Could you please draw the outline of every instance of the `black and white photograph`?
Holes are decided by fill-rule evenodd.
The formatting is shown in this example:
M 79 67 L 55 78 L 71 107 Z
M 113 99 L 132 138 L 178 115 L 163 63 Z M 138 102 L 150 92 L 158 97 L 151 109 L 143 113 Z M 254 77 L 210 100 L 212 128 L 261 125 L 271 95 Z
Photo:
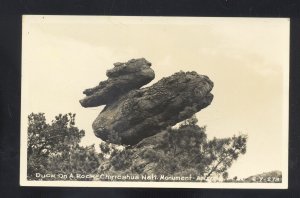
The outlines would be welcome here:
M 21 122 L 20 161 L 20 186 L 90 187 L 145 187 L 168 188 L 221 188 L 288 189 L 289 58 L 290 22 L 288 18 L 173 17 L 112 16 L 23 15 L 22 20 Z

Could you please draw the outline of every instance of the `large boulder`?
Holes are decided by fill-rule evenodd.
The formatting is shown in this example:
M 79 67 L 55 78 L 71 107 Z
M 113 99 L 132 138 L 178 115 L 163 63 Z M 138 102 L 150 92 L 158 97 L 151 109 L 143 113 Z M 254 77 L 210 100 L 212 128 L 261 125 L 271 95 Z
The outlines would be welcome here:
M 79 101 L 83 107 L 93 107 L 112 103 L 118 99 L 122 95 L 133 89 L 137 89 L 148 83 L 153 80 L 155 76 L 154 71 L 150 68 L 151 64 L 150 62 L 143 58 L 138 59 L 132 59 L 125 63 L 115 63 L 113 69 L 108 70 L 106 74 L 109 78 L 105 81 L 100 82 L 99 85 L 93 88 L 87 89 L 82 92 L 87 96 L 83 99 Z
M 196 72 L 178 72 L 169 77 L 164 78 L 151 86 L 146 88 L 133 90 L 121 96 L 118 94 L 118 99 L 108 104 L 101 112 L 93 123 L 93 127 L 95 135 L 105 141 L 127 145 L 134 145 L 145 138 L 152 136 L 171 126 L 188 118 L 197 112 L 206 107 L 212 102 L 213 96 L 210 92 L 213 87 L 213 82 L 206 76 L 197 74 Z M 100 104 L 98 95 L 98 99 L 92 100 L 98 102 L 89 102 L 90 105 Z M 106 98 L 109 98 L 108 93 Z M 113 141 L 118 140 L 118 142 Z

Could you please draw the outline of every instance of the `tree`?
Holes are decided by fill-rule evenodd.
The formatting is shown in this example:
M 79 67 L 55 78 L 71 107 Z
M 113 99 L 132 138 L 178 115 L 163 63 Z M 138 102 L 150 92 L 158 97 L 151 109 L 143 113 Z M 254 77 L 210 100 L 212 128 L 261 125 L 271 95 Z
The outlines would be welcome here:
M 43 174 L 73 174 L 77 172 L 83 174 L 96 172 L 102 156 L 95 152 L 94 144 L 88 147 L 83 147 L 78 144 L 85 133 L 83 130 L 79 130 L 75 125 L 75 114 L 70 113 L 65 115 L 60 114 L 49 124 L 47 124 L 43 113 L 34 114 L 33 113 L 28 116 L 28 135 L 27 144 L 28 148 L 27 153 L 27 160 L 28 164 L 27 168 L 29 180 L 44 179 L 55 179 L 53 178 L 36 178 L 36 173 Z M 67 178 L 59 178 L 63 180 Z
M 208 166 L 208 170 L 209 170 L 205 176 L 205 179 L 209 178 L 213 173 L 220 174 L 225 172 L 232 164 L 235 159 L 236 161 L 240 154 L 245 154 L 246 152 L 246 146 L 247 136 L 245 135 L 240 135 L 238 136 L 234 136 L 230 138 L 219 139 L 215 138 L 211 141 L 208 142 L 207 147 L 208 152 L 212 163 Z
M 224 181 L 226 181 L 227 180 L 229 175 L 228 176 L 228 172 L 224 172 L 222 175 Z
M 246 153 L 247 135 L 241 135 L 220 139 L 214 138 L 211 140 L 207 139 L 206 128 L 198 126 L 196 117 L 194 116 L 186 120 L 176 128 L 169 127 L 166 131 L 159 133 L 154 142 L 150 142 L 148 146 L 121 147 L 117 145 L 103 142 L 99 145 L 101 152 L 97 153 L 93 145 L 85 147 L 79 145 L 81 139 L 85 133 L 83 130 L 79 130 L 75 125 L 75 114 L 58 115 L 50 124 L 46 123 L 45 117 L 43 113 L 33 114 L 28 115 L 28 137 L 27 141 L 28 147 L 27 163 L 28 180 L 91 180 L 94 178 L 79 178 L 75 177 L 59 178 L 37 178 L 35 173 L 44 174 L 62 174 L 67 175 L 79 173 L 83 175 L 92 174 L 107 173 L 111 175 L 130 174 L 150 174 L 176 176 L 187 176 L 192 175 L 194 180 L 207 181 L 212 178 L 222 176 L 225 182 L 228 178 L 227 170 L 239 156 Z M 117 140 L 119 138 L 112 135 L 112 138 Z
M 211 178 L 222 175 L 225 180 L 229 177 L 226 171 L 239 156 L 246 153 L 246 148 L 247 136 L 243 134 L 229 138 L 224 138 L 220 139 L 214 138 L 212 140 L 208 140 L 205 132 L 207 127 L 199 127 L 197 124 L 197 119 L 193 116 L 192 118 L 185 121 L 180 125 L 178 129 L 169 127 L 161 138 L 159 143 L 153 147 L 145 148 L 130 148 L 115 152 L 111 157 L 110 170 L 123 171 L 131 170 L 132 173 L 137 174 L 148 174 L 149 170 L 158 175 L 160 174 L 177 176 L 188 176 L 191 174 L 196 178 L 202 177 L 201 181 L 206 181 Z

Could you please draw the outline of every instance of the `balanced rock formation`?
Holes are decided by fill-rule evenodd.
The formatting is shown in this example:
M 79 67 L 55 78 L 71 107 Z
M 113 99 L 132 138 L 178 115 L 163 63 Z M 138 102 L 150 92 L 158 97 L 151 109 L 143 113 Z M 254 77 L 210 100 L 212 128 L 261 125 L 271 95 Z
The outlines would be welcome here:
M 147 137 L 154 135 L 164 129 L 186 119 L 207 106 L 211 103 L 213 96 L 210 92 L 212 88 L 213 84 L 206 76 L 199 75 L 195 72 L 179 72 L 169 77 L 164 78 L 153 85 L 143 89 L 133 90 L 122 96 L 115 102 L 110 105 L 106 106 L 104 110 L 99 114 L 93 124 L 93 128 L 96 136 L 108 142 L 109 140 L 110 133 L 116 133 L 122 144 L 131 145 L 135 144 Z
M 118 65 L 112 70 L 108 70 L 107 76 L 110 77 L 107 81 L 101 82 L 96 88 L 85 90 L 87 97 L 79 102 L 85 107 L 95 106 L 105 104 L 107 105 L 92 124 L 95 135 L 105 141 L 115 143 L 126 145 L 134 145 L 146 138 L 155 135 L 170 126 L 172 126 L 190 117 L 197 112 L 206 107 L 212 102 L 213 96 L 210 92 L 213 87 L 213 82 L 206 76 L 197 74 L 196 72 L 179 72 L 162 79 L 151 86 L 141 89 L 137 89 L 154 78 L 153 70 L 149 68 L 151 64 L 144 59 L 138 59 L 139 61 Z M 119 142 L 113 142 L 111 136 L 116 136 Z M 131 65 L 128 71 L 126 65 Z
M 115 63 L 113 69 L 108 70 L 106 74 L 108 78 L 108 80 L 100 82 L 99 85 L 93 88 L 87 89 L 83 92 L 86 96 L 84 99 L 80 100 L 81 105 L 84 107 L 93 107 L 111 103 L 118 99 L 122 95 L 133 89 L 137 89 L 148 83 L 153 80 L 155 76 L 154 71 L 150 67 L 152 64 L 143 58 L 139 59 L 133 59 L 125 63 Z

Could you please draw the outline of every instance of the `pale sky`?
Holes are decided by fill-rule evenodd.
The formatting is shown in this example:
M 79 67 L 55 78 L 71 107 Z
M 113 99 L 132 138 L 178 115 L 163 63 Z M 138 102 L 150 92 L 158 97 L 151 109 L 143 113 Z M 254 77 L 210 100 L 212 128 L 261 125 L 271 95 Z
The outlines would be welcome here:
M 286 126 L 287 112 L 289 53 L 289 19 L 251 18 L 200 18 L 124 17 L 66 16 L 24 16 L 23 20 L 22 73 L 22 122 L 27 122 L 27 115 L 33 112 L 45 112 L 48 123 L 58 114 L 71 112 L 76 113 L 76 125 L 87 132 L 82 142 L 83 145 L 97 144 L 101 141 L 95 136 L 92 130 L 92 123 L 104 106 L 93 108 L 82 108 L 78 101 L 85 96 L 81 93 L 84 89 L 96 86 L 99 82 L 107 79 L 105 74 L 106 70 L 112 68 L 114 62 L 125 62 L 130 59 L 143 57 L 152 63 L 152 68 L 155 72 L 156 78 L 148 86 L 159 80 L 180 70 L 187 71 L 195 71 L 200 74 L 207 75 L 214 83 L 213 93 L 215 98 L 209 106 L 197 114 L 200 126 L 206 125 L 208 138 L 218 138 L 232 136 L 241 132 L 249 135 L 247 153 L 238 159 L 229 170 L 229 177 L 237 176 L 241 178 L 267 171 L 286 169 L 288 128 Z

